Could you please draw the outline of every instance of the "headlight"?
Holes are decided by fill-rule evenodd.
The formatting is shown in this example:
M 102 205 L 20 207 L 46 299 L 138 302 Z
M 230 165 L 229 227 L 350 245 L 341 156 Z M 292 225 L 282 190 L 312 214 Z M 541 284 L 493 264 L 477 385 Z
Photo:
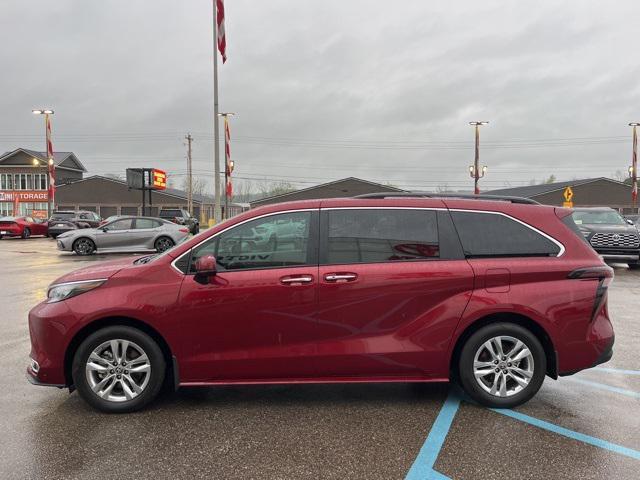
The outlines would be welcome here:
M 73 282 L 63 283 L 51 286 L 47 293 L 47 303 L 54 303 L 76 296 L 94 289 L 106 282 L 106 279 L 100 279 L 96 280 L 92 280 Z

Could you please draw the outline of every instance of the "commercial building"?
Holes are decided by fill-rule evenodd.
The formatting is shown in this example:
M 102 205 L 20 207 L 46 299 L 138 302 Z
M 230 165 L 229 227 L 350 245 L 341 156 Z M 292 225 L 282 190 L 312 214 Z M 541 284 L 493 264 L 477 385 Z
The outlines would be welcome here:
M 543 184 L 493 190 L 484 192 L 488 194 L 518 196 L 532 199 L 544 204 L 562 206 L 565 201 L 564 193 L 569 186 L 572 193 L 571 201 L 575 207 L 607 206 L 615 209 L 623 213 L 637 213 L 637 208 L 632 204 L 631 185 L 604 177 L 583 179 Z
M 142 215 L 157 216 L 161 208 L 178 208 L 187 209 L 188 194 L 184 191 L 170 188 L 153 191 L 151 195 L 151 204 L 149 204 L 149 194 L 145 191 L 145 208 L 143 213 L 142 204 L 142 191 L 130 189 L 125 181 L 98 175 L 94 175 L 77 181 L 58 186 L 56 193 L 56 207 L 60 210 L 86 210 L 98 213 L 103 219 L 113 215 Z M 193 215 L 205 222 L 213 218 L 214 200 L 212 196 L 193 194 Z M 229 217 L 242 212 L 242 206 L 232 203 L 229 207 Z
M 17 149 L 0 155 L 0 216 L 27 215 L 42 217 L 47 215 L 48 187 L 48 161 L 46 153 L 23 148 Z M 58 152 L 53 155 L 56 168 L 56 185 L 60 185 L 83 178 L 86 169 L 75 155 L 71 152 Z M 16 204 L 18 208 L 16 212 L 15 208 Z
M 251 208 L 271 204 L 292 201 L 328 198 L 339 198 L 351 197 L 364 194 L 387 192 L 401 192 L 404 190 L 391 186 L 372 182 L 353 177 L 347 178 L 299 190 L 255 200 L 250 202 Z

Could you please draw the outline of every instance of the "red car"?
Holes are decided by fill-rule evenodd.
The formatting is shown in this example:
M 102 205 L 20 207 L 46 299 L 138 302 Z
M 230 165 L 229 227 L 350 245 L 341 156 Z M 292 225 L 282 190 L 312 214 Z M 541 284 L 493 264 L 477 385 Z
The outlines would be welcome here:
M 508 197 L 497 199 L 395 194 L 346 199 L 313 200 L 267 206 L 241 214 L 159 255 L 96 264 L 61 277 L 48 288 L 48 298 L 30 311 L 29 324 L 32 348 L 28 377 L 35 384 L 74 388 L 93 406 L 107 412 L 133 411 L 153 400 L 166 380 L 175 386 L 331 382 L 443 382 L 456 378 L 473 399 L 494 407 L 512 407 L 531 399 L 548 375 L 555 379 L 610 360 L 614 335 L 607 308 L 607 288 L 614 275 L 576 229 L 569 209 L 529 204 L 529 200 Z M 288 233 L 278 236 L 280 225 Z
M 23 217 L 4 217 L 0 218 L 0 239 L 4 237 L 20 237 L 24 239 L 28 238 L 33 235 L 39 235 L 48 236 L 48 226 L 46 222 L 40 222 L 29 216 Z

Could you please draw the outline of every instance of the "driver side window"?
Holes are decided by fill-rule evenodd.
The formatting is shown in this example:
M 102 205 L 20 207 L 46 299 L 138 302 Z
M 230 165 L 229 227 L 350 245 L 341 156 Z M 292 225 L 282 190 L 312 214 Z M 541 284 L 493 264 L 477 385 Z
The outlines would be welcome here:
M 132 220 L 130 219 L 125 219 L 121 220 L 118 220 L 104 226 L 105 229 L 110 231 L 114 231 L 125 230 L 131 229 Z
M 215 255 L 218 271 L 225 271 L 246 269 L 277 268 L 315 264 L 315 259 L 311 259 L 312 253 L 309 247 L 312 212 L 293 212 L 272 215 L 247 222 L 217 235 L 195 249 L 191 256 L 189 272 L 193 273 L 196 260 L 205 255 Z

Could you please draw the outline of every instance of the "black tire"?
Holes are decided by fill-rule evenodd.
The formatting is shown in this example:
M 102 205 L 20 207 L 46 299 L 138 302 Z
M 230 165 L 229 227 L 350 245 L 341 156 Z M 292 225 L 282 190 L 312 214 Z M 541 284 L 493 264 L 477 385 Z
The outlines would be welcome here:
M 161 253 L 171 248 L 175 245 L 175 243 L 171 238 L 164 236 L 162 236 L 157 239 L 154 244 L 154 247 L 158 253 Z
M 640 262 L 635 262 L 637 263 L 629 263 L 628 265 L 629 269 L 634 269 L 632 270 L 640 269 Z
M 21 238 L 26 239 L 28 239 L 31 235 L 30 229 L 26 227 L 25 227 L 21 236 Z
M 267 245 L 267 251 L 274 252 L 276 251 L 278 244 L 278 240 L 275 234 L 274 234 L 269 237 Z
M 58 235 L 56 234 L 49 234 L 49 237 L 55 240 L 56 239 Z
M 90 255 L 94 253 L 96 249 L 95 243 L 91 239 L 84 237 L 82 237 L 74 241 L 72 248 L 74 252 L 78 255 L 83 256 Z
M 164 382 L 166 367 L 164 356 L 158 344 L 148 335 L 138 329 L 126 326 L 111 326 L 100 329 L 88 336 L 80 345 L 74 355 L 72 366 L 72 375 L 74 384 L 82 398 L 94 408 L 107 413 L 126 413 L 135 411 L 140 409 L 156 398 Z M 110 340 L 125 340 L 142 349 L 149 359 L 150 373 L 141 375 L 148 375 L 147 383 L 139 394 L 133 398 L 120 401 L 116 401 L 101 397 L 92 390 L 86 367 L 88 359 L 92 352 Z M 112 379 L 117 386 L 113 387 L 112 393 L 125 395 L 122 386 L 123 379 L 119 380 Z M 124 371 L 127 362 L 117 364 Z M 135 353 L 135 348 L 130 346 L 127 351 Z M 115 368 L 113 373 L 107 375 L 115 375 Z M 112 382 L 108 381 L 107 386 Z
M 488 325 L 479 329 L 468 338 L 462 348 L 458 364 L 458 377 L 461 384 L 466 393 L 480 404 L 494 408 L 511 408 L 526 402 L 534 396 L 541 387 L 545 377 L 547 360 L 543 347 L 535 335 L 525 328 L 515 324 L 503 322 Z M 530 351 L 533 359 L 532 366 L 533 371 L 528 384 L 519 391 L 515 390 L 518 384 L 513 377 L 506 381 L 507 391 L 511 390 L 517 392 L 507 396 L 501 396 L 495 395 L 484 389 L 474 375 L 474 363 L 476 354 L 487 341 L 499 336 L 510 337 L 522 342 Z M 495 373 L 491 372 L 482 378 L 490 384 L 495 379 Z M 511 368 L 512 364 L 502 360 L 495 368 Z M 525 367 L 528 360 L 520 360 L 517 365 Z M 484 357 L 487 362 L 495 362 L 489 357 Z M 493 366 L 484 368 L 495 371 Z M 500 379 L 497 384 L 501 385 L 504 380 Z M 509 350 L 505 349 L 504 353 L 508 356 Z M 508 339 L 504 346 L 510 345 Z M 502 373 L 501 369 L 498 374 Z
M 193 228 L 191 233 L 194 235 L 198 234 L 199 232 L 199 224 L 195 224 Z

